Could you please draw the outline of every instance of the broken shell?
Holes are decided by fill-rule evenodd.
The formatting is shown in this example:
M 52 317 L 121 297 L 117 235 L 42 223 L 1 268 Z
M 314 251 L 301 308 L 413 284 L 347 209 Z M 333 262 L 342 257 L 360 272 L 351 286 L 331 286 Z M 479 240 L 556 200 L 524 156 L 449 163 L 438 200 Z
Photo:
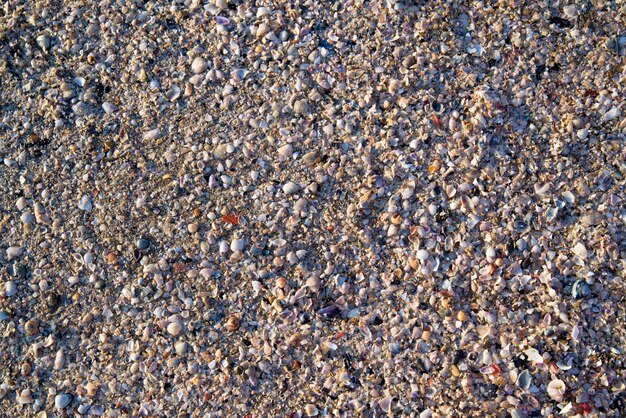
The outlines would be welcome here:
M 17 402 L 23 405 L 25 404 L 29 404 L 34 402 L 34 400 L 29 389 L 24 389 L 20 394 L 18 398 L 17 397 Z
M 562 380 L 554 379 L 548 384 L 547 391 L 549 396 L 554 400 L 558 402 L 563 401 L 566 389 L 565 384 Z
M 530 386 L 532 381 L 532 378 L 530 374 L 527 370 L 524 370 L 518 377 L 517 382 L 518 386 L 522 389 L 527 391 Z
M 432 109 L 435 114 L 442 114 L 445 109 L 443 105 L 435 100 L 433 100 L 430 105 Z
M 293 108 L 294 108 L 294 112 L 297 114 L 305 115 L 309 113 L 309 105 L 307 100 L 300 100 L 296 101 Z
M 573 298 L 575 299 L 579 299 L 583 298 L 587 296 L 591 293 L 591 290 L 589 286 L 586 282 L 585 280 L 579 279 L 572 286 L 571 293 Z

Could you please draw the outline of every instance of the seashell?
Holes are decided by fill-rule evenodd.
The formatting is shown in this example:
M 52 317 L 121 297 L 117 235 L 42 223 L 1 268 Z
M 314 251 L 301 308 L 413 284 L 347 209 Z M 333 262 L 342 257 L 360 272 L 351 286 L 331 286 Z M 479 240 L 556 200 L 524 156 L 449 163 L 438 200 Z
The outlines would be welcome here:
M 558 402 L 562 402 L 563 401 L 566 388 L 565 384 L 562 380 L 558 379 L 553 379 L 548 385 L 547 390 L 549 397 Z
M 392 397 L 388 396 L 384 398 L 379 400 L 378 403 L 379 407 L 386 413 L 389 413 L 391 409 Z
M 63 349 L 59 349 L 56 354 L 55 356 L 54 365 L 54 370 L 61 370 L 63 367 L 65 363 L 65 358 L 64 354 Z
M 428 259 L 429 255 L 428 251 L 424 249 L 421 249 L 417 251 L 416 254 L 417 259 L 423 263 Z
M 319 314 L 327 318 L 333 318 L 337 316 L 341 313 L 341 309 L 335 305 L 329 305 L 319 310 L 318 313 Z
M 270 29 L 268 25 L 264 23 L 263 23 L 259 25 L 256 31 L 255 35 L 257 38 L 261 38 L 265 36 L 268 32 L 269 34 Z
M 25 404 L 29 404 L 34 402 L 34 400 L 29 389 L 24 389 L 17 398 L 17 402 L 23 405 Z
M 230 24 L 230 19 L 227 18 L 222 16 L 216 16 L 214 19 L 217 25 L 226 26 L 229 24 Z
M 614 106 L 602 116 L 601 120 L 601 124 L 602 123 L 608 122 L 615 119 L 621 115 L 621 110 L 618 108 Z
M 305 412 L 308 417 L 310 417 L 317 416 L 319 413 L 318 409 L 315 405 L 309 404 L 308 403 L 305 407 Z
M 104 412 L 104 408 L 103 406 L 98 404 L 99 405 L 92 405 L 88 411 L 88 415 L 99 416 L 101 416 Z
M 279 148 L 278 149 L 278 153 L 282 156 L 287 157 L 291 157 L 293 153 L 293 147 L 291 144 L 287 144 L 283 146 Z
M 72 395 L 66 394 L 60 394 L 55 396 L 55 407 L 58 409 L 63 409 L 65 408 L 71 403 L 72 399 Z
M 586 259 L 588 255 L 587 249 L 586 248 L 583 244 L 579 242 L 574 246 L 572 250 L 571 250 L 573 254 L 581 258 L 582 259 Z
M 171 103 L 172 102 L 176 101 L 180 96 L 181 95 L 181 91 L 180 87 L 176 84 L 174 84 L 165 94 L 165 95 Z
M 172 335 L 172 336 L 176 336 L 180 335 L 183 329 L 182 325 L 179 321 L 174 321 L 169 324 L 168 323 L 167 329 L 168 333 Z
M 161 137 L 162 135 L 162 131 L 158 128 L 156 128 L 151 130 L 144 133 L 143 138 L 145 140 L 155 140 Z
M 293 108 L 295 113 L 298 114 L 304 115 L 308 114 L 310 110 L 309 107 L 308 101 L 304 99 L 295 102 Z
M 87 194 L 83 194 L 78 204 L 78 208 L 84 211 L 90 212 L 93 208 L 91 200 Z
M 302 156 L 302 160 L 305 164 L 309 165 L 315 163 L 318 159 L 318 157 L 317 152 L 313 151 L 308 153 L 307 153 Z
M 40 35 L 36 38 L 36 42 L 38 46 L 42 49 L 46 51 L 49 49 L 51 44 L 50 37 L 44 34 Z
M 573 285 L 572 284 L 571 293 L 573 298 L 576 299 L 581 299 L 587 296 L 591 293 L 591 290 L 589 286 L 584 279 L 580 279 L 576 281 L 575 281 Z
M 295 193 L 301 188 L 295 183 L 290 181 L 283 185 L 282 189 L 285 194 L 290 195 Z
M 528 371 L 524 370 L 518 377 L 517 382 L 518 386 L 522 389 L 524 390 L 528 390 L 530 386 L 532 381 L 532 377 Z
M 196 57 L 191 64 L 192 72 L 196 74 L 200 74 L 206 71 L 208 67 L 208 64 L 206 60 L 200 57 Z
M 242 69 L 236 69 L 231 72 L 231 79 L 237 82 L 239 82 L 243 81 L 249 72 L 248 70 Z
M 537 363 L 543 363 L 544 361 L 543 357 L 541 356 L 537 350 L 532 347 L 524 351 L 528 359 Z
M 242 251 L 244 247 L 245 241 L 244 239 L 235 239 L 231 241 L 231 243 L 230 248 L 232 252 L 235 252 Z
M 442 114 L 445 109 L 443 105 L 435 100 L 433 100 L 430 104 L 431 108 L 435 114 Z
M 228 318 L 228 319 L 226 323 L 226 329 L 231 332 L 233 332 L 239 329 L 241 323 L 241 319 L 239 316 L 233 315 Z
M 24 252 L 24 248 L 23 247 L 15 246 L 11 246 L 6 249 L 6 254 L 7 260 L 11 260 L 11 259 L 20 257 L 23 253 Z
M 38 334 L 39 332 L 39 322 L 35 319 L 31 319 L 25 323 L 24 327 L 26 335 L 30 336 L 34 336 Z

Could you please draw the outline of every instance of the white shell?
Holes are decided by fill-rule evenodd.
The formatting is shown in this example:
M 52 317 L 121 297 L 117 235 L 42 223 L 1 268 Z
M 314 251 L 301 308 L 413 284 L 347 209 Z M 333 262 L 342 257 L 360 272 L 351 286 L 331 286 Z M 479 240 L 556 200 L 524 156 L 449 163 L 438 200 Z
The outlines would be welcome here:
M 144 133 L 143 138 L 145 140 L 153 140 L 157 139 L 161 137 L 161 130 L 157 128 L 155 129 L 153 129 Z
M 231 243 L 230 248 L 232 252 L 242 251 L 244 247 L 244 243 L 245 243 L 244 239 L 234 239 Z
M 429 255 L 428 251 L 424 249 L 421 249 L 416 252 L 416 258 L 422 262 L 424 262 L 428 259 Z
M 287 157 L 291 157 L 293 153 L 293 146 L 290 144 L 286 144 L 278 149 L 278 153 L 282 156 Z
M 102 105 L 102 107 L 105 112 L 105 113 L 110 114 L 114 112 L 118 109 L 113 103 L 109 102 L 104 102 Z
M 553 379 L 548 385 L 547 391 L 549 396 L 554 400 L 561 402 L 564 398 L 564 396 L 566 389 L 565 383 L 561 380 L 557 379 Z
M 577 256 L 583 259 L 587 259 L 588 253 L 586 247 L 581 243 L 577 243 L 572 250 L 573 253 Z

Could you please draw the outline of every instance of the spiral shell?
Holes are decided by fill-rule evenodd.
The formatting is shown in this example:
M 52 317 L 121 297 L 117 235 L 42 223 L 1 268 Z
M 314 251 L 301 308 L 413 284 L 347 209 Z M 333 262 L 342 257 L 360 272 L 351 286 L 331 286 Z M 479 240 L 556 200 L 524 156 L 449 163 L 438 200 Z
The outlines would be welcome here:
M 554 400 L 558 402 L 563 401 L 566 388 L 565 384 L 562 380 L 558 379 L 553 379 L 548 385 L 547 391 L 549 396 Z

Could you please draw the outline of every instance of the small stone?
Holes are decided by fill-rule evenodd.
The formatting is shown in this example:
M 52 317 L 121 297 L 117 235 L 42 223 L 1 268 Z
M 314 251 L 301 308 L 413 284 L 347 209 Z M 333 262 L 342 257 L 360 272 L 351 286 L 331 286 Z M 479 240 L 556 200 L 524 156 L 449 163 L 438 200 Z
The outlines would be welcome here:
M 193 224 L 189 224 L 187 228 L 189 233 L 196 233 L 198 230 L 198 224 L 196 223 L 191 223 Z
M 173 336 L 177 336 L 181 334 L 183 330 L 182 324 L 181 324 L 177 321 L 175 321 L 170 323 L 167 327 L 167 332 Z
M 192 70 L 194 74 L 200 74 L 204 72 L 208 68 L 208 64 L 206 60 L 200 57 L 196 57 L 192 63 Z
M 300 189 L 298 185 L 295 183 L 290 181 L 285 184 L 282 189 L 285 194 L 290 195 L 295 193 Z
M 24 252 L 24 248 L 23 247 L 15 246 L 11 246 L 6 249 L 6 256 L 8 260 L 12 260 L 11 259 L 20 257 L 23 253 Z
M 581 129 L 577 131 L 577 137 L 582 140 L 586 139 L 587 138 L 589 134 L 589 130 L 585 128 L 586 129 Z
M 117 106 L 110 102 L 104 102 L 102 105 L 103 111 L 104 109 L 105 113 L 110 114 L 118 110 Z
M 63 409 L 67 407 L 70 403 L 72 399 L 71 395 L 65 394 L 60 394 L 55 397 L 55 407 L 58 409 Z

